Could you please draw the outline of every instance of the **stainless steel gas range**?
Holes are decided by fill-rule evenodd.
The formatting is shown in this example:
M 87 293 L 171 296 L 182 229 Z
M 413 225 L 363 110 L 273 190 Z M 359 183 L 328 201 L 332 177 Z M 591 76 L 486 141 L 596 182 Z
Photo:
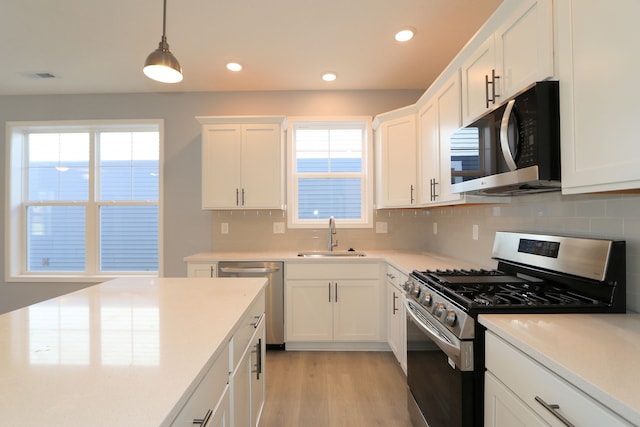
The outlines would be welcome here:
M 624 241 L 509 232 L 497 232 L 492 255 L 498 262 L 496 270 L 479 270 L 413 271 L 405 284 L 407 320 L 407 378 L 409 389 L 409 404 L 413 425 L 418 426 L 440 427 L 483 426 L 484 350 L 484 330 L 477 320 L 479 313 L 603 313 L 624 312 L 626 305 L 626 246 Z

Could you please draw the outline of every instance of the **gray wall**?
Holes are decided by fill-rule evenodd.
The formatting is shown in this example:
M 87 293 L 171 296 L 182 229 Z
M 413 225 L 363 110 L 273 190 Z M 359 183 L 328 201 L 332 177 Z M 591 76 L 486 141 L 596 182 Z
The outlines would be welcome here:
M 194 117 L 200 115 L 374 115 L 414 103 L 424 92 L 408 91 L 359 91 L 237 92 L 164 94 L 59 95 L 45 96 L 0 96 L 0 174 L 0 224 L 4 224 L 5 212 L 5 122 L 20 121 L 104 119 L 135 119 L 160 118 L 165 120 L 164 209 L 164 276 L 185 276 L 187 271 L 182 259 L 187 255 L 212 249 L 212 213 L 200 209 L 200 126 Z M 14 309 L 86 286 L 81 284 L 31 283 L 4 283 L 4 226 L 0 228 L 0 313 Z

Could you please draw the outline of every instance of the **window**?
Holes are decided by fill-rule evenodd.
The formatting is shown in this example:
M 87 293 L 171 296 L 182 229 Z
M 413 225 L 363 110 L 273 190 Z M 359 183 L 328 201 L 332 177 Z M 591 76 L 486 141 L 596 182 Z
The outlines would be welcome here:
M 317 119 L 289 118 L 288 139 L 288 150 L 290 157 L 288 195 L 289 211 L 288 215 L 289 227 L 296 228 L 325 226 L 329 217 L 334 216 L 337 226 L 348 227 L 371 227 L 372 184 L 368 181 L 372 175 L 370 156 L 371 132 L 371 119 L 358 117 L 341 119 Z
M 8 179 L 9 184 L 8 207 L 7 252 L 10 256 L 7 271 L 11 280 L 60 277 L 84 279 L 136 274 L 157 275 L 159 269 L 160 179 L 161 121 L 128 122 L 59 122 L 33 123 L 11 122 L 7 124 L 9 143 L 7 147 L 9 162 Z

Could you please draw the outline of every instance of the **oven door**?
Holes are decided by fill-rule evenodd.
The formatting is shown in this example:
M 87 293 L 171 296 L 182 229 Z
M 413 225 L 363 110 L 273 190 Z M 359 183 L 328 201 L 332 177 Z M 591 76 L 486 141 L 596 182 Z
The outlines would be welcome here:
M 443 327 L 439 326 L 437 320 L 412 299 L 407 299 L 405 303 L 407 316 L 407 379 L 409 390 L 409 408 L 414 426 L 443 427 L 466 427 L 474 425 L 474 402 L 473 341 L 460 341 Z

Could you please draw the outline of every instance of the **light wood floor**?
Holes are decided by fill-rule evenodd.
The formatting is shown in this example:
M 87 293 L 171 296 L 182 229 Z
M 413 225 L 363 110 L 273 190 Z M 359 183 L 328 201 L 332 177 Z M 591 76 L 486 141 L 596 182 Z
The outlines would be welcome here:
M 389 427 L 411 427 L 407 407 L 406 379 L 392 352 L 306 352 L 276 351 L 267 351 L 266 370 L 266 397 L 260 427 L 370 427 L 374 426 Z

